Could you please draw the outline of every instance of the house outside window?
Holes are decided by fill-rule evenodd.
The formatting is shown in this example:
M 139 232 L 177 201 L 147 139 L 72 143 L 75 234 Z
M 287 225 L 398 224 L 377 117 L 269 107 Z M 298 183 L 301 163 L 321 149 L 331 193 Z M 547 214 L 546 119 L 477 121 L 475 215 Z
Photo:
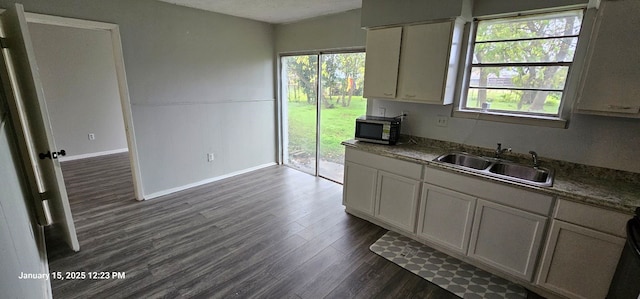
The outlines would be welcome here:
M 476 20 L 469 51 L 471 51 L 466 76 L 466 83 L 463 89 L 458 111 L 528 118 L 560 118 L 564 102 L 567 79 L 575 54 L 583 18 L 583 9 L 560 12 L 501 18 Z

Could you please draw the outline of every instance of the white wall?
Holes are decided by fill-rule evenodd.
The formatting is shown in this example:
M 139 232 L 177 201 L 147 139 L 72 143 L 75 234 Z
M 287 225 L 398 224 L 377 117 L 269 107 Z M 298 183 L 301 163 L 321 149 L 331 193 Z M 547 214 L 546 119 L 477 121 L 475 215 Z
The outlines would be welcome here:
M 39 280 L 24 280 L 18 279 L 22 272 L 31 273 L 47 273 L 48 269 L 43 239 L 43 229 L 37 226 L 29 205 L 29 197 L 25 187 L 19 159 L 11 124 L 4 110 L 4 100 L 0 98 L 0 235 L 0 293 L 3 298 L 43 298 L 50 297 L 50 286 L 49 281 Z
M 126 59 L 134 122 L 145 191 L 150 194 L 269 163 L 275 163 L 275 105 L 273 85 L 273 35 L 271 25 L 238 18 L 206 13 L 188 9 L 183 10 L 173 6 L 167 14 L 153 17 L 163 19 L 179 18 L 179 22 L 160 26 L 163 30 L 150 30 L 137 36 L 136 46 L 149 51 L 125 52 L 125 58 L 129 57 L 139 68 L 130 67 L 131 63 Z M 212 163 L 207 162 L 206 153 L 214 153 L 216 158 Z
M 403 103 L 370 99 L 368 103 L 370 113 L 377 114 L 379 107 L 386 107 L 386 116 L 399 114 L 403 111 L 408 111 L 409 115 L 402 129 L 403 133 L 429 138 L 491 148 L 495 147 L 498 142 L 511 147 L 517 152 L 526 153 L 530 150 L 534 150 L 544 157 L 590 165 L 635 172 L 640 172 L 640 159 L 635 158 L 640 150 L 640 121 L 636 119 L 615 118 L 573 114 L 568 129 L 560 129 L 500 123 L 457 118 L 449 118 L 447 127 L 436 127 L 436 116 L 451 116 L 452 105 L 444 106 Z M 296 35 L 287 35 L 287 45 L 305 45 L 307 38 L 304 30 L 299 30 Z M 340 34 L 350 30 L 328 26 L 333 29 L 323 34 Z M 320 49 L 337 46 L 330 42 L 325 45 L 313 45 Z M 355 23 L 358 17 L 355 13 L 342 16 L 352 18 L 351 23 Z M 307 32 L 317 32 L 315 28 L 322 27 L 321 23 L 314 26 Z M 365 40 L 359 40 L 361 48 L 365 46 Z M 305 28 L 300 25 L 293 24 L 284 26 L 294 26 Z M 286 49 L 294 52 L 293 46 Z M 559 1 L 564 3 L 572 1 Z M 279 27 L 277 33 L 281 32 Z
M 363 49 L 366 43 L 366 30 L 360 28 L 360 8 L 343 13 L 320 17 L 293 23 L 275 26 L 276 53 L 315 51 L 319 50 L 342 49 L 356 48 Z
M 437 0 L 404 0 L 400 1 L 394 0 L 362 0 L 362 14 L 361 23 L 362 27 L 371 27 L 400 24 L 433 20 L 453 18 L 463 15 L 463 9 L 468 3 L 462 0 L 449 0 L 445 1 Z
M 119 94 L 111 37 L 109 31 L 83 29 L 59 26 L 29 23 L 29 27 L 39 68 L 55 142 L 58 149 L 65 149 L 69 157 L 126 149 L 127 145 L 122 109 Z M 88 133 L 93 133 L 97 139 L 89 140 Z
M 144 190 L 145 195 L 156 194 L 245 169 L 276 162 L 274 81 L 274 38 L 272 25 L 260 22 L 187 8 L 152 0 L 115 0 L 111 1 L 89 0 L 59 0 L 54 2 L 42 0 L 21 0 L 26 11 L 119 24 L 132 108 L 133 120 Z M 212 164 L 206 161 L 207 152 L 214 152 L 216 159 Z M 0 6 L 7 7 L 17 1 L 0 0 Z

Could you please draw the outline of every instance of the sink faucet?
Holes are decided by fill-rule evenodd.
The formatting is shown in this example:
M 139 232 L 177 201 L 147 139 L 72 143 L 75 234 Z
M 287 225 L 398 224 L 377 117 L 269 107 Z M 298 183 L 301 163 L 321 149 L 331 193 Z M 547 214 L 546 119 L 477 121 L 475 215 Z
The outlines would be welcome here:
M 497 148 L 495 152 L 495 158 L 499 159 L 504 152 L 510 152 L 512 151 L 510 147 L 505 149 L 502 148 L 502 144 L 501 143 L 497 143 Z
M 536 152 L 534 151 L 529 151 L 529 154 L 531 154 L 533 162 L 533 167 L 537 168 L 539 165 L 538 156 Z

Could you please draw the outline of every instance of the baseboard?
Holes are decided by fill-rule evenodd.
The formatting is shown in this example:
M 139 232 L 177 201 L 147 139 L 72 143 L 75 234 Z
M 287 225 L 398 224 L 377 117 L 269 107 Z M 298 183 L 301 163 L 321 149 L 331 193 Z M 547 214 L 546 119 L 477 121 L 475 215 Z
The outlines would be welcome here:
M 207 179 L 193 183 L 169 189 L 157 192 L 143 196 L 146 201 L 147 200 L 156 198 L 174 193 L 217 181 L 235 176 L 253 171 L 272 166 L 276 165 L 278 164 L 274 162 L 272 162 L 241 170 L 223 175 Z
M 114 150 L 106 151 L 91 153 L 79 155 L 69 156 L 61 156 L 57 159 L 61 162 L 76 160 L 90 158 L 107 155 L 115 154 L 119 153 L 128 152 L 128 148 L 121 148 L 123 149 L 118 149 Z

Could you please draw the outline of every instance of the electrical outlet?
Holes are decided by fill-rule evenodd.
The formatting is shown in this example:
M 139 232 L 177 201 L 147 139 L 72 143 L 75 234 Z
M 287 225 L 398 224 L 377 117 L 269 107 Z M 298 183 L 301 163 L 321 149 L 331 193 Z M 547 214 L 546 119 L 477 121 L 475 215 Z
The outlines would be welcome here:
M 215 158 L 214 153 L 208 153 L 207 156 L 207 161 L 210 162 L 214 161 Z
M 441 127 L 447 127 L 448 125 L 448 117 L 446 116 L 438 116 L 436 121 L 436 126 Z
M 379 115 L 383 117 L 386 115 L 386 108 L 382 107 L 379 107 Z
M 93 133 L 89 133 L 88 135 L 88 139 L 92 141 L 95 140 L 95 134 Z

